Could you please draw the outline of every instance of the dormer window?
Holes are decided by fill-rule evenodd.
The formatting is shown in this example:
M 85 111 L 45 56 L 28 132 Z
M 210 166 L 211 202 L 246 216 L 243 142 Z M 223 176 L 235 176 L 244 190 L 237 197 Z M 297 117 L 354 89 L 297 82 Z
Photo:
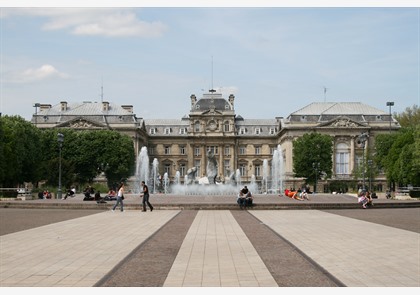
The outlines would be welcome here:
M 171 134 L 171 130 L 172 132 L 171 128 L 167 127 L 164 129 L 164 134 L 167 135 Z
M 183 135 L 186 134 L 186 128 L 180 128 L 179 133 L 179 134 Z
M 255 127 L 255 134 L 257 135 L 261 134 L 261 128 L 257 127 L 256 129 Z
M 224 130 L 225 132 L 229 132 L 230 130 L 229 122 L 227 120 L 224 124 Z
M 152 135 L 156 134 L 156 128 L 150 128 L 150 134 Z
M 241 129 L 240 127 L 239 134 L 243 135 L 246 134 L 247 129 L 243 127 Z
M 276 130 L 275 128 L 270 128 L 269 133 L 270 135 L 274 135 Z

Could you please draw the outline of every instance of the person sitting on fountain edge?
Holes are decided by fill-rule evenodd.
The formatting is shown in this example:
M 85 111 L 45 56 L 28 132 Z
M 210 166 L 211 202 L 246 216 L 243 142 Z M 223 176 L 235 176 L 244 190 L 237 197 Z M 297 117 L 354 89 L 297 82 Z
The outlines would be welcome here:
M 251 193 L 248 189 L 247 186 L 243 186 L 245 187 L 241 190 L 242 193 L 245 197 L 245 202 L 244 204 L 246 209 L 247 205 L 248 207 L 252 206 L 253 202 L 253 198 Z

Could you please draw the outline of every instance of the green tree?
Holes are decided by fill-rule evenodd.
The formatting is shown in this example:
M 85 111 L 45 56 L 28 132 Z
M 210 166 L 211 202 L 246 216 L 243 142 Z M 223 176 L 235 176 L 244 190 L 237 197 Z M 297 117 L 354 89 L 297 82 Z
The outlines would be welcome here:
M 409 184 L 416 186 L 420 186 L 420 167 L 418 159 L 420 142 L 419 135 L 419 128 L 418 126 L 414 128 L 410 127 L 400 129 L 399 132 L 389 135 L 386 134 L 378 135 L 376 139 L 375 146 L 377 152 L 375 158 L 380 165 L 385 170 L 386 176 L 392 187 L 395 187 L 395 183 L 399 186 L 405 186 Z
M 43 137 L 44 163 L 43 168 L 44 174 L 49 184 L 54 185 L 58 184 L 58 174 L 59 148 L 57 140 L 58 133 L 64 134 L 64 142 L 62 148 L 62 183 L 68 187 L 73 183 L 91 183 L 95 177 L 104 172 L 108 180 L 109 185 L 129 177 L 134 173 L 135 157 L 133 143 L 130 137 L 111 130 L 99 130 L 95 131 L 89 130 L 81 131 L 77 131 L 70 129 L 56 129 L 52 130 L 43 130 Z
M 413 105 L 413 107 L 407 107 L 404 112 L 403 112 L 399 114 L 394 114 L 395 119 L 399 122 L 402 127 L 412 127 L 419 126 L 420 124 L 420 109 L 417 105 Z
M 311 133 L 307 133 L 293 142 L 293 170 L 296 177 L 301 177 L 306 178 L 307 183 L 311 183 L 313 184 L 323 175 L 329 178 L 332 174 L 333 139 L 331 136 L 313 132 Z
M 39 167 L 39 163 L 41 151 L 39 130 L 29 122 L 25 121 L 21 116 L 5 116 L 0 118 L 1 124 L 0 124 L 2 144 L 0 148 L 2 149 L 2 162 L 0 176 L 0 184 L 4 187 L 14 187 L 25 182 L 37 183 L 41 176 Z

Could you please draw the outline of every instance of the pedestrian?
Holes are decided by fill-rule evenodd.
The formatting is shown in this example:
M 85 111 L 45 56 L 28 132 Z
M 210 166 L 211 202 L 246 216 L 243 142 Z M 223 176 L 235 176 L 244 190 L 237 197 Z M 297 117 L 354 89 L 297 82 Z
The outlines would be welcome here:
M 117 200 L 112 210 L 113 213 L 118 205 L 119 204 L 121 204 L 121 212 L 125 211 L 124 210 L 123 208 L 124 190 L 124 184 L 125 183 L 121 182 L 120 187 L 119 185 L 117 196 Z
M 153 212 L 153 207 L 149 201 L 149 192 L 148 187 L 145 183 L 145 181 L 142 181 L 141 184 L 143 188 L 143 193 L 139 195 L 141 196 L 139 197 L 143 197 L 142 204 L 143 208 L 142 212 L 146 212 L 146 203 L 149 207 L 151 212 L 152 210 Z

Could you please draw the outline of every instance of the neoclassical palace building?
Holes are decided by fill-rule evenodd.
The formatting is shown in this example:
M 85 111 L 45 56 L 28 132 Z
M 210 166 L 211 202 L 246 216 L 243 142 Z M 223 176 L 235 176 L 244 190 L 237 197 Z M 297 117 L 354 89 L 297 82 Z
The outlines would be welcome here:
M 261 183 L 263 174 L 263 163 L 266 158 L 270 168 L 274 152 L 280 144 L 284 159 L 285 187 L 299 187 L 304 184 L 304 180 L 295 178 L 293 174 L 293 140 L 306 133 L 314 131 L 332 136 L 334 140 L 333 167 L 333 178 L 319 182 L 318 190 L 328 190 L 328 181 L 334 180 L 347 181 L 354 181 L 353 171 L 362 161 L 368 150 L 373 148 L 376 135 L 397 131 L 401 126 L 390 114 L 360 102 L 314 102 L 292 113 L 286 117 L 278 117 L 271 119 L 247 119 L 235 113 L 235 96 L 223 97 L 221 93 L 211 90 L 198 99 L 194 94 L 190 96 L 191 107 L 188 115 L 178 119 L 149 119 L 137 118 L 132 105 L 119 105 L 108 102 L 90 102 L 74 103 L 63 101 L 56 105 L 39 104 L 39 110 L 33 115 L 32 122 L 39 128 L 70 128 L 78 130 L 95 130 L 106 129 L 118 131 L 131 137 L 137 155 L 143 146 L 147 146 L 150 163 L 156 158 L 159 164 L 159 172 L 162 176 L 166 172 L 172 180 L 178 170 L 182 181 L 189 168 L 197 167 L 197 178 L 206 174 L 207 152 L 212 152 L 216 157 L 218 176 L 222 181 L 238 169 L 241 175 L 241 183 L 249 183 L 254 176 L 257 183 Z M 377 192 L 387 189 L 385 175 L 375 175 L 374 181 Z M 364 133 L 367 135 L 365 144 L 360 144 L 359 136 Z

